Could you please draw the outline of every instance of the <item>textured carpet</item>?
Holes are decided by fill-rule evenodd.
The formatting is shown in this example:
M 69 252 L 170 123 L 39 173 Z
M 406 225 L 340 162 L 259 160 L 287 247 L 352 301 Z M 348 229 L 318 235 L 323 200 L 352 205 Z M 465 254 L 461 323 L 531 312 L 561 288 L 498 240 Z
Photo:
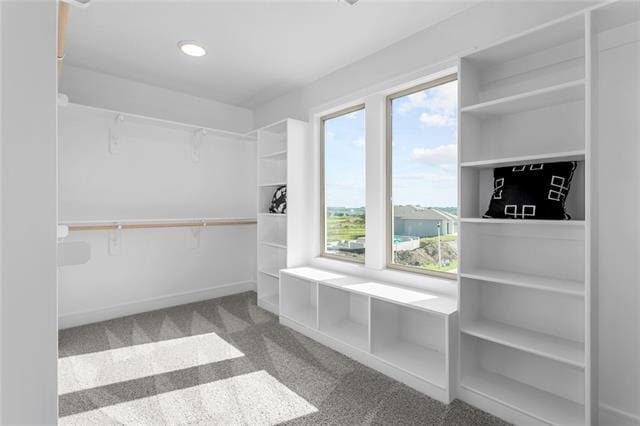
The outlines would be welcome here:
M 278 323 L 277 317 L 256 306 L 255 293 L 250 292 L 151 312 L 60 331 L 59 343 L 59 400 L 60 424 L 204 424 L 330 424 L 339 425 L 374 424 L 470 425 L 506 425 L 502 421 L 457 400 L 447 406 L 421 394 L 402 384 L 360 364 Z

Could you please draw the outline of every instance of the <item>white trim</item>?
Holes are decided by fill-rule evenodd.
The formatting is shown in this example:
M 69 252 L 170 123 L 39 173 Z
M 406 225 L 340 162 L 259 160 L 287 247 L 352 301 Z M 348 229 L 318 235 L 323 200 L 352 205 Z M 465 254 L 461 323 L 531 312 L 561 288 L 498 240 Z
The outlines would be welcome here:
M 254 281 L 243 281 L 219 285 L 203 289 L 179 293 L 175 293 L 157 297 L 145 299 L 133 302 L 93 309 L 78 311 L 61 315 L 59 317 L 58 325 L 59 329 L 63 329 L 145 312 L 160 309 L 201 301 L 249 291 L 255 291 L 256 285 Z
M 640 415 L 636 415 L 601 402 L 599 405 L 600 412 L 599 413 L 599 422 L 601 425 L 614 426 L 640 426 Z
M 374 269 L 360 263 L 348 262 L 325 257 L 315 257 L 311 259 L 309 266 L 323 269 L 327 269 L 347 274 L 365 277 L 369 279 L 395 283 L 396 284 L 433 292 L 446 296 L 453 297 L 458 297 L 458 287 L 455 281 L 446 278 L 442 278 L 417 272 L 412 272 L 388 268 Z

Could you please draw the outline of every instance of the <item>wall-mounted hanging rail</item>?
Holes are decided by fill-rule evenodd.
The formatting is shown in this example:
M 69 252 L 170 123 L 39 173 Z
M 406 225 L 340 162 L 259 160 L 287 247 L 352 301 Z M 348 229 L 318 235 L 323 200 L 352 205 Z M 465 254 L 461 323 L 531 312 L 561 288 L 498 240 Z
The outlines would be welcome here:
M 125 122 L 131 122 L 154 125 L 154 126 L 182 130 L 193 133 L 196 132 L 203 132 L 207 135 L 223 137 L 232 139 L 248 141 L 254 141 L 258 138 L 255 131 L 245 133 L 241 133 L 211 128 L 152 117 L 129 113 L 69 102 L 64 108 L 72 108 L 83 109 L 105 114 L 112 115 L 114 120 L 118 117 Z
M 76 221 L 62 222 L 61 225 L 66 225 L 71 232 L 78 231 L 94 231 L 111 230 L 134 229 L 168 228 L 187 227 L 231 226 L 240 225 L 253 225 L 257 223 L 256 218 L 203 218 L 201 219 L 165 219 L 143 220 L 119 220 L 97 221 Z

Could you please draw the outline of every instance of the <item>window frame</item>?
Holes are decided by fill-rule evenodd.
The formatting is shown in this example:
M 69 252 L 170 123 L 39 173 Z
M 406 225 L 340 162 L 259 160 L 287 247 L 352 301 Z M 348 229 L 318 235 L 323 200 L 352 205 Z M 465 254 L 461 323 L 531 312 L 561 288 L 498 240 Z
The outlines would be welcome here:
M 386 268 L 432 276 L 457 281 L 459 277 L 459 271 L 454 273 L 430 270 L 413 266 L 400 265 L 393 263 L 393 196 L 392 185 L 393 169 L 392 165 L 393 161 L 392 148 L 392 124 L 393 120 L 392 107 L 392 103 L 395 99 L 455 81 L 458 81 L 458 73 L 457 72 L 417 85 L 402 90 L 391 94 L 386 97 L 385 108 L 385 157 L 386 169 L 385 173 L 386 185 L 386 206 L 385 210 L 386 222 L 386 233 L 385 237 L 386 255 Z
M 320 246 L 320 256 L 330 259 L 344 261 L 357 264 L 365 264 L 366 252 L 366 245 L 365 250 L 364 257 L 361 259 L 338 255 L 326 252 L 326 236 L 327 232 L 326 225 L 325 181 L 325 121 L 362 110 L 365 111 L 365 205 L 365 239 L 366 237 L 366 103 L 361 103 L 320 117 L 320 174 L 319 178 L 320 182 Z

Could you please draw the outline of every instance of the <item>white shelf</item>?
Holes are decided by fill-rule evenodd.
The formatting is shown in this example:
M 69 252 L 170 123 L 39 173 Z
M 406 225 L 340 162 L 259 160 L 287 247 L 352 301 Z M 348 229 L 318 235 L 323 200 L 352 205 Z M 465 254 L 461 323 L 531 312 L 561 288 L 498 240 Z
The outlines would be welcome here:
M 491 399 L 499 403 L 547 423 L 562 425 L 582 425 L 585 421 L 584 415 L 585 409 L 583 405 L 560 397 L 498 374 L 483 370 L 467 375 L 462 375 L 461 386 Z
M 569 151 L 544 154 L 520 156 L 485 160 L 471 161 L 461 162 L 459 166 L 469 168 L 483 168 L 504 167 L 526 163 L 543 162 L 578 161 L 584 161 L 585 157 L 585 150 L 577 150 L 575 151 Z
M 277 268 L 262 268 L 259 272 L 266 275 L 276 278 L 276 279 L 279 278 L 279 269 Z
M 281 244 L 273 242 L 263 241 L 261 241 L 260 244 L 266 246 L 282 249 L 286 249 L 288 247 L 284 244 Z
M 496 270 L 476 268 L 463 271 L 459 274 L 462 278 L 466 278 L 528 288 L 559 293 L 582 297 L 584 296 L 584 283 L 579 281 L 558 279 L 547 277 Z
M 445 316 L 451 315 L 457 311 L 457 299 L 415 288 L 410 288 L 394 284 L 386 283 L 348 275 L 307 267 L 286 269 L 282 272 L 304 279 L 321 283 L 325 285 L 356 294 L 373 297 L 379 300 L 386 301 L 399 305 Z
M 514 114 L 520 112 L 538 109 L 559 104 L 574 102 L 584 99 L 585 89 L 585 84 L 583 79 L 571 82 L 565 83 L 542 89 L 535 90 L 516 95 L 506 97 L 461 108 L 460 112 L 481 116 L 488 116 Z
M 263 160 L 277 160 L 281 161 L 282 160 L 286 160 L 287 156 L 287 150 L 285 149 L 286 150 L 282 150 L 265 154 L 260 156 L 259 158 Z
M 490 320 L 483 319 L 477 320 L 461 325 L 462 332 L 479 338 L 508 346 L 572 365 L 580 368 L 584 368 L 585 363 L 584 348 L 583 343 L 573 341 L 513 326 Z
M 368 326 L 366 325 L 360 324 L 350 320 L 343 320 L 334 324 L 322 326 L 320 330 L 322 332 L 330 337 L 349 345 L 365 351 L 369 351 L 368 332 Z
M 286 182 L 284 181 L 278 181 L 280 182 L 276 182 L 262 183 L 257 186 L 262 187 L 279 186 L 286 185 Z
M 317 328 L 316 319 L 316 308 L 310 305 L 297 309 L 292 312 L 287 314 L 282 315 L 286 317 L 308 327 L 315 329 Z
M 465 57 L 485 67 L 507 62 L 561 45 L 566 43 L 584 38 L 584 20 L 582 16 L 572 16 L 561 18 L 538 27 L 486 46 Z
M 286 213 L 259 213 L 258 216 L 263 217 L 279 217 L 286 218 Z
M 446 370 L 445 355 L 435 350 L 403 340 L 397 340 L 373 351 L 373 354 L 380 359 L 406 372 L 419 377 L 441 388 L 446 388 Z
M 519 225 L 532 225 L 566 226 L 585 227 L 585 220 L 553 220 L 531 219 L 507 219 L 485 218 L 462 218 L 459 221 L 463 223 L 492 224 Z

